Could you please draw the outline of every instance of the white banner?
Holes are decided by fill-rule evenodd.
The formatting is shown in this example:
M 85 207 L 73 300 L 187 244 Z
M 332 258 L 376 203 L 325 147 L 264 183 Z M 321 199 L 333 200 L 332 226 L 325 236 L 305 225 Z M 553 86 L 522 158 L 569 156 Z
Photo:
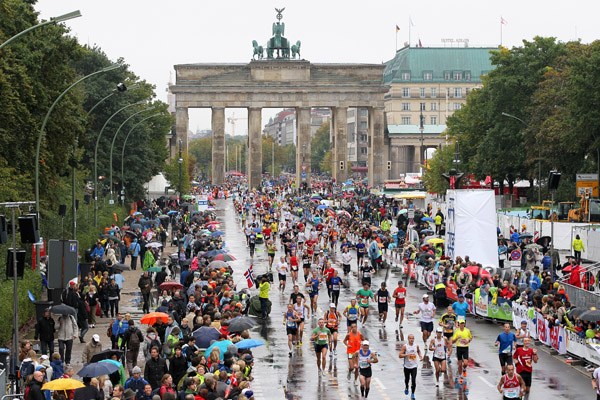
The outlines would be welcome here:
M 569 330 L 565 330 L 566 348 L 567 352 L 600 366 L 600 355 L 593 346 L 588 345 L 586 342 L 589 339 L 579 337 L 576 333 Z
M 497 238 L 497 220 L 493 190 L 476 190 L 464 189 L 462 190 L 448 190 L 447 195 L 447 209 L 448 214 L 446 222 L 446 255 L 452 259 L 458 256 L 462 257 L 469 255 L 470 259 L 480 263 L 484 266 L 498 267 Z
M 538 339 L 537 333 L 537 329 L 535 321 L 531 316 L 534 312 L 532 308 L 513 302 L 512 313 L 513 321 L 513 325 L 515 329 L 521 329 L 521 321 L 527 321 L 527 328 L 530 332 L 530 336 L 534 339 Z

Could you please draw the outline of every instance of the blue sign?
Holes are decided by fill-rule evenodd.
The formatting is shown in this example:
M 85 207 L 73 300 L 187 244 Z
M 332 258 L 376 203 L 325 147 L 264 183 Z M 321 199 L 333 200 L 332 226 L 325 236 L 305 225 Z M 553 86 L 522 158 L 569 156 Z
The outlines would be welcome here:
M 76 253 L 77 251 L 77 243 L 71 243 L 69 244 L 70 248 L 69 246 L 69 251 L 72 253 Z
M 306 172 L 302 172 L 301 175 L 302 178 L 306 178 Z

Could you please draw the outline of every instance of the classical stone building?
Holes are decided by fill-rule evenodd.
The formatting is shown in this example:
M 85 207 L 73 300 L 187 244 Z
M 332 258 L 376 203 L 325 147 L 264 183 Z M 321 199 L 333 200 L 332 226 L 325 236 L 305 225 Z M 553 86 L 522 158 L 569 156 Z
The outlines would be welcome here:
M 444 135 L 446 120 L 453 112 L 461 108 L 466 103 L 466 97 L 470 91 L 482 85 L 481 77 L 493 69 L 489 59 L 491 48 L 457 47 L 428 48 L 418 47 L 404 47 L 396 52 L 395 57 L 386 63 L 383 80 L 390 88 L 385 97 L 385 109 L 390 148 L 390 159 L 392 163 L 391 179 L 407 172 L 418 172 L 422 157 L 421 142 L 425 148 L 442 146 L 445 141 Z M 423 118 L 423 132 L 421 132 L 421 114 Z

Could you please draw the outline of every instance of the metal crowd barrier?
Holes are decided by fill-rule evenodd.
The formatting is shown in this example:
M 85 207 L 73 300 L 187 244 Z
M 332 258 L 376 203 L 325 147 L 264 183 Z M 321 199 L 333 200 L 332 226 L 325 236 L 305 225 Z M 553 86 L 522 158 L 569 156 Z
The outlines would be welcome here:
M 600 289 L 597 277 L 598 272 L 600 272 L 600 263 L 596 263 L 586 268 L 580 273 L 582 280 L 585 274 L 589 272 L 594 278 L 594 284 L 589 286 L 594 290 L 588 290 L 568 284 L 568 279 L 567 277 L 559 279 L 559 283 L 565 287 L 565 291 L 569 298 L 569 302 L 579 308 L 589 309 L 591 307 L 597 307 L 600 303 Z

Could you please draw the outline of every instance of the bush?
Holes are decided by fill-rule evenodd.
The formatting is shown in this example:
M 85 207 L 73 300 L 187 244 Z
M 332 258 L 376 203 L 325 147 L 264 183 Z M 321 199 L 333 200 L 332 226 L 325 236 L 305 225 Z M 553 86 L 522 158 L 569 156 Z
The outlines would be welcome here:
M 34 295 L 36 300 L 40 300 L 41 294 L 41 277 L 39 271 L 33 271 L 27 268 L 24 272 L 24 278 L 18 280 L 18 322 L 19 328 L 28 321 L 35 315 L 35 305 L 29 300 L 27 291 L 30 290 Z M 0 344 L 5 347 L 12 338 L 13 326 L 12 322 L 13 318 L 13 279 L 8 280 L 3 280 L 0 284 L 0 298 L 5 299 L 0 304 L 0 320 L 5 322 L 0 327 Z M 6 277 L 5 266 L 2 270 L 3 277 Z

